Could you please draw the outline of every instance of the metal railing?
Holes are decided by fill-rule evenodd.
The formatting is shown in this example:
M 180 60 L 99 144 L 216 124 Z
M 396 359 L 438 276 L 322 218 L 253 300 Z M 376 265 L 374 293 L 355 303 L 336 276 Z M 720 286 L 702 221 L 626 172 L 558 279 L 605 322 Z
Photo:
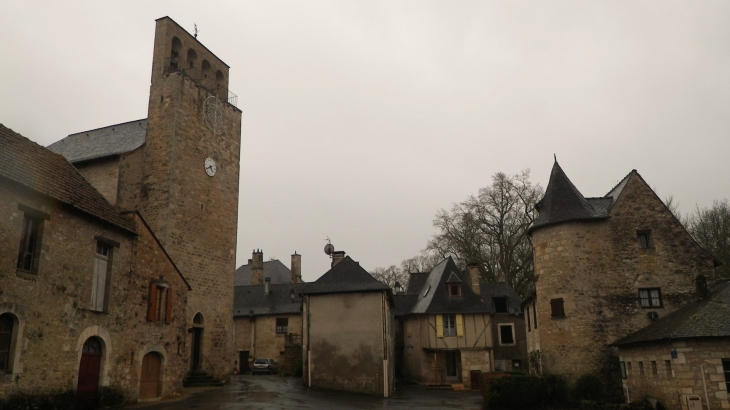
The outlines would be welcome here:
M 210 70 L 204 71 L 197 67 L 190 67 L 189 62 L 178 56 L 179 57 L 170 57 L 165 59 L 164 73 L 168 73 L 179 72 L 186 76 L 192 80 L 212 94 L 231 105 L 237 108 L 238 96 L 225 87 L 219 87 L 214 73 Z

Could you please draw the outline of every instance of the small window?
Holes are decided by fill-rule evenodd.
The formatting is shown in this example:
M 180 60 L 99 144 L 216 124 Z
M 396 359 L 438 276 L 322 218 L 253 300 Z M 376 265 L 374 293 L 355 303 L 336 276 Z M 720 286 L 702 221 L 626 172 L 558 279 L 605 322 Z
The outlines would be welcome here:
M 637 231 L 637 236 L 639 243 L 641 249 L 649 249 L 651 246 L 651 231 L 646 230 L 644 231 Z
M 530 310 L 530 308 L 528 305 L 526 310 L 525 308 L 525 313 L 527 325 L 527 329 L 529 333 L 531 330 Z
M 172 305 L 172 295 L 168 284 L 151 282 L 149 291 L 147 321 L 163 322 L 167 324 L 171 323 Z
M 425 291 L 423 295 L 423 297 L 426 297 L 428 294 L 431 288 L 430 284 Z
M 564 302 L 562 298 L 555 298 L 557 299 L 552 299 L 550 300 L 551 308 L 551 316 L 554 317 L 565 317 L 564 306 Z
M 514 331 L 513 324 L 499 324 L 500 345 L 514 345 Z
M 536 313 L 536 299 L 532 306 L 533 308 L 533 319 L 534 329 L 537 329 L 538 327 L 538 323 Z
M 639 367 L 639 373 L 642 377 L 645 373 L 644 372 L 644 365 L 643 361 L 639 361 L 638 363 Z
M 662 302 L 660 288 L 648 288 L 644 289 L 639 289 L 640 302 L 642 308 L 657 308 L 662 307 Z
M 514 371 L 521 371 L 522 369 L 522 360 L 520 359 L 513 359 L 512 362 L 512 367 Z
M 657 365 L 656 361 L 651 361 L 651 367 L 652 375 L 656 376 L 658 374 Z
M 492 299 L 496 313 L 508 313 L 507 297 L 493 297 Z
M 456 319 L 454 314 L 447 314 L 443 316 L 443 336 L 456 336 Z
M 730 392 L 730 359 L 722 359 L 722 363 L 725 380 L 726 388 L 727 391 Z
M 626 363 L 627 367 L 627 372 L 630 373 L 631 373 L 632 369 L 632 362 L 628 362 Z
M 109 284 L 109 275 L 111 263 L 112 248 L 107 244 L 101 242 L 97 242 L 92 282 L 90 310 L 102 312 L 107 311 L 107 304 Z
M 42 222 L 40 219 L 32 217 L 26 214 L 23 220 L 22 231 L 16 268 L 25 273 L 37 274 L 37 270 L 40 253 L 40 238 Z
M 665 374 L 666 378 L 671 378 L 672 376 L 672 367 L 671 360 L 665 360 Z
M 288 332 L 288 318 L 277 318 L 276 321 L 276 333 L 279 334 L 287 334 Z
M 620 366 L 621 378 L 623 379 L 627 379 L 626 363 L 623 361 L 620 362 Z
M 448 284 L 448 287 L 449 297 L 460 297 L 461 295 L 461 286 L 458 284 Z

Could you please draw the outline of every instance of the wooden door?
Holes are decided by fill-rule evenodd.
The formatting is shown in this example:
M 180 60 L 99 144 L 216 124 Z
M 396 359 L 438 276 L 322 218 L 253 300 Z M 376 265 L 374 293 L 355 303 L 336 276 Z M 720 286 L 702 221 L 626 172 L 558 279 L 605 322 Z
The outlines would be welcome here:
M 139 398 L 144 399 L 155 398 L 160 396 L 161 378 L 161 358 L 159 354 L 155 353 L 149 353 L 143 357 Z
M 471 389 L 479 389 L 480 387 L 481 371 L 479 370 L 472 370 L 471 372 L 470 370 L 470 375 Z
M 194 327 L 193 330 L 192 356 L 191 365 L 191 371 L 196 371 L 200 369 L 201 345 L 203 328 Z
M 249 365 L 248 361 L 249 355 L 249 351 L 240 351 L 239 354 L 239 374 L 244 374 L 248 372 L 249 370 Z
M 79 373 L 77 389 L 77 398 L 86 406 L 93 406 L 96 404 L 99 386 L 100 371 L 102 355 L 101 342 L 95 336 L 87 340 L 83 347 L 82 355 L 79 367 Z

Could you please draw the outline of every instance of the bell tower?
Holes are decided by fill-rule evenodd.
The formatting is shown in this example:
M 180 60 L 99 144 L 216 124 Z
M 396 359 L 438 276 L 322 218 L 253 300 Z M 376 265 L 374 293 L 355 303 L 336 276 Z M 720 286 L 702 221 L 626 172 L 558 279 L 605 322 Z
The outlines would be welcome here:
M 233 282 L 235 267 L 241 127 L 241 111 L 236 108 L 236 97 L 228 91 L 229 67 L 194 37 L 167 16 L 156 21 L 146 141 L 144 149 L 144 162 L 139 205 L 140 211 L 192 287 L 188 297 L 187 326 L 197 331 L 188 334 L 183 355 L 190 358 L 190 370 L 203 370 L 220 378 L 235 368 L 232 323 Z

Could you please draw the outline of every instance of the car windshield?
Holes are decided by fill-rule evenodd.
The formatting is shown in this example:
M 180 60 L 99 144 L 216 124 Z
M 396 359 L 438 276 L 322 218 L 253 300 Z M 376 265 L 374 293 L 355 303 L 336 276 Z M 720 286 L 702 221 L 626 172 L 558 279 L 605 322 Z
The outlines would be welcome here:
M 254 363 L 255 364 L 268 364 L 268 359 L 256 359 Z

